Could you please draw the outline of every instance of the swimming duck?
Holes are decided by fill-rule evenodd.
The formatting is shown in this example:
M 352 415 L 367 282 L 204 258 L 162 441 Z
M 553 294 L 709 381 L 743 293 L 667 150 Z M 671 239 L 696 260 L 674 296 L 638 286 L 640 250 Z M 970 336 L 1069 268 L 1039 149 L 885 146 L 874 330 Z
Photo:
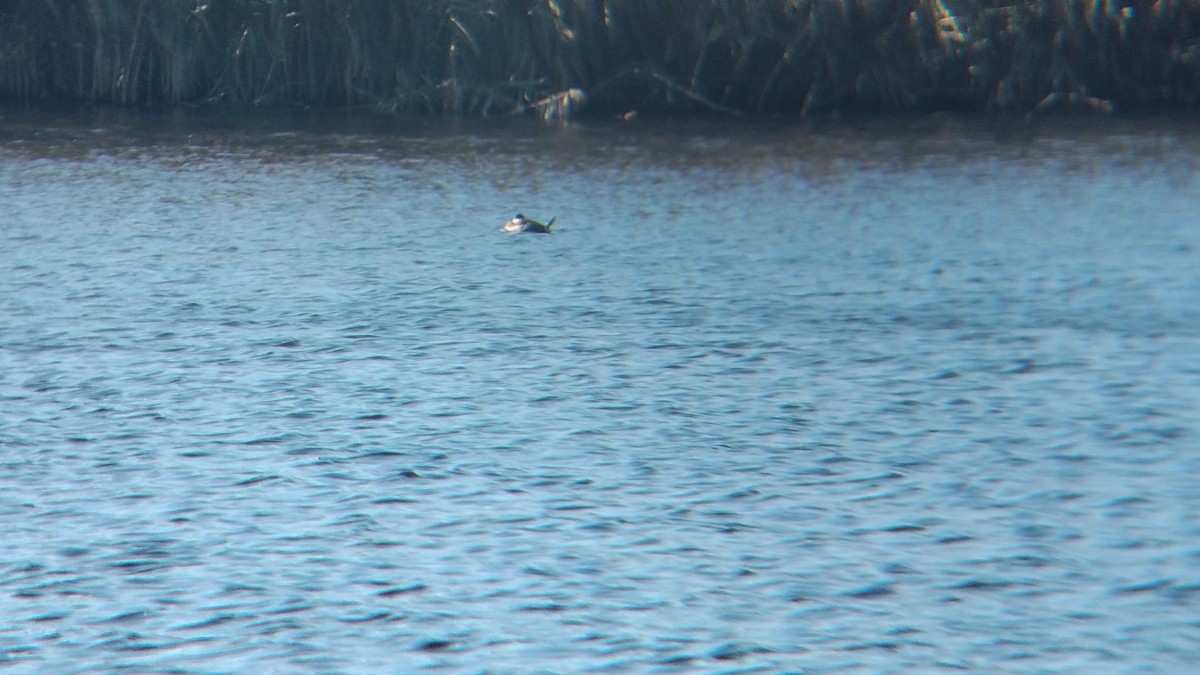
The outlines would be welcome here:
M 515 233 L 550 233 L 556 218 L 551 218 L 549 222 L 544 224 L 535 220 L 530 219 L 519 213 L 503 225 L 502 230 L 506 232 Z

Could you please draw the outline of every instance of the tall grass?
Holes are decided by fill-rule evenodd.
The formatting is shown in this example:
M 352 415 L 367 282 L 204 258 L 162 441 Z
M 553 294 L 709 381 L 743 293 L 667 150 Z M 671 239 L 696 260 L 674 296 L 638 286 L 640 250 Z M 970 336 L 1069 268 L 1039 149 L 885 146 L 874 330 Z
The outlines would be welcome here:
M 599 112 L 658 109 L 814 115 L 840 111 L 958 109 L 992 111 L 1028 111 L 1068 105 L 1096 110 L 1194 110 L 1200 107 L 1200 0 L 597 0 L 3 0 L 0 4 L 0 100 L 56 100 L 141 105 L 329 106 L 484 115 L 530 111 L 550 120 L 563 120 L 587 104 Z

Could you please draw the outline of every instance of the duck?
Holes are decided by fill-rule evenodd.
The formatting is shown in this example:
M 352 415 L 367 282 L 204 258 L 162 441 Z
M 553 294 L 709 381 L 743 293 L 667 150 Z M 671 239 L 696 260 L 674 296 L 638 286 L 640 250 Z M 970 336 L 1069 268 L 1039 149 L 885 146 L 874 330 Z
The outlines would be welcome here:
M 501 229 L 506 232 L 513 233 L 550 233 L 556 218 L 551 218 L 549 222 L 543 223 L 528 218 L 519 212 L 512 219 L 505 223 Z

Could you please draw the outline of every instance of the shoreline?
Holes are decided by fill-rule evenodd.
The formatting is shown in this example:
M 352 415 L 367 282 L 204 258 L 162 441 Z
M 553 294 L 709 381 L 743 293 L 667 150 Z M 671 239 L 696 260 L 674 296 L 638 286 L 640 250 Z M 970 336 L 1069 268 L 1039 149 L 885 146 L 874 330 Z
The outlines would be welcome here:
M 548 125 L 530 117 L 493 118 L 349 113 L 337 110 L 281 111 L 274 109 L 149 110 L 115 106 L 17 106 L 0 104 L 0 158 L 190 157 L 257 156 L 269 161 L 330 155 L 403 162 L 448 152 L 467 158 L 495 155 L 504 142 L 521 143 L 522 151 L 509 160 L 512 166 L 543 165 L 583 170 L 605 162 L 619 162 L 634 147 L 661 166 L 686 170 L 697 167 L 734 171 L 786 164 L 795 160 L 832 170 L 839 163 L 869 165 L 893 155 L 935 163 L 989 157 L 1002 162 L 1020 161 L 1031 151 L 1065 159 L 1107 147 L 1119 148 L 1140 162 L 1156 162 L 1166 154 L 1200 158 L 1200 118 L 1184 114 L 1038 117 L 944 113 L 847 116 L 839 119 L 798 119 L 688 115 L 665 118 L 648 115 L 633 121 L 583 118 L 564 125 Z M 1178 160 L 1176 166 L 1195 166 L 1195 162 Z

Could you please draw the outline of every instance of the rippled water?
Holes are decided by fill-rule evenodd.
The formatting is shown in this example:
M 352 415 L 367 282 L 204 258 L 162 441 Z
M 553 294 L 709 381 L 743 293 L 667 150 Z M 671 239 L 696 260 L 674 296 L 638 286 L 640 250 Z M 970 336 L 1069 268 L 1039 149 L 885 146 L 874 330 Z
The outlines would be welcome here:
M 272 121 L 232 123 L 206 118 L 49 117 L 10 110 L 0 124 L 0 666 L 19 672 L 402 672 L 406 671 L 1177 672 L 1200 658 L 1200 460 L 1196 452 L 1200 381 L 1200 132 L 1172 122 L 982 128 L 949 119 L 807 128 L 640 124 L 543 127 Z M 559 219 L 555 236 L 508 236 L 496 230 L 515 211 Z

